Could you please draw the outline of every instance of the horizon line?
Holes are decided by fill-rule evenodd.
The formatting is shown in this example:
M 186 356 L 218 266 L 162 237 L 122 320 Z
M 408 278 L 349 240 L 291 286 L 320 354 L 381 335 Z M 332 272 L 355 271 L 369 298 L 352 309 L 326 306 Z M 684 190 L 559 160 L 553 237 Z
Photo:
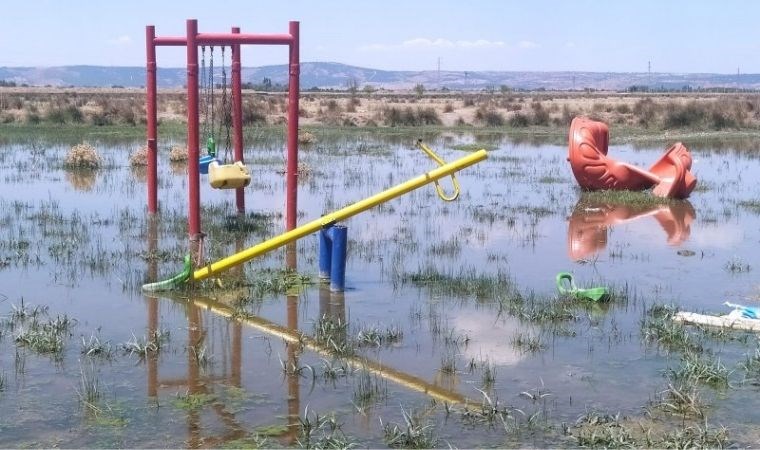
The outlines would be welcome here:
M 305 61 L 300 63 L 301 65 L 308 64 L 336 64 L 361 69 L 382 71 L 386 72 L 443 73 L 482 73 L 486 72 L 509 73 L 588 73 L 611 74 L 619 74 L 672 75 L 676 74 L 683 75 L 716 75 L 735 76 L 760 75 L 760 72 L 756 73 L 733 73 L 711 72 L 681 72 L 677 71 L 661 72 L 648 72 L 597 70 L 513 70 L 493 69 L 471 70 L 445 70 L 427 69 L 423 70 L 401 69 L 381 69 L 332 61 Z M 95 67 L 118 68 L 138 68 L 145 69 L 145 66 L 139 65 L 113 65 L 91 64 L 68 64 L 66 65 L 55 65 L 51 66 L 37 65 L 22 65 L 18 66 L 2 65 L 0 68 L 5 69 L 49 69 L 73 67 Z M 287 63 L 281 64 L 269 64 L 254 66 L 241 66 L 246 69 L 283 66 L 288 67 Z M 156 68 L 163 69 L 170 69 L 183 70 L 187 67 L 181 66 L 159 66 Z

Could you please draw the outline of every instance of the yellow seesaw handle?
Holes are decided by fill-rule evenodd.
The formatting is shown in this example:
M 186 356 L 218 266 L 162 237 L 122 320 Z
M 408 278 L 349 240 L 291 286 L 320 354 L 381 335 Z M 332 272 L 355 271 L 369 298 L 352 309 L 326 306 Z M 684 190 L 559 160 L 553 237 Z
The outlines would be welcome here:
M 437 193 L 440 198 L 445 201 L 452 201 L 457 199 L 460 193 L 460 186 L 455 175 L 452 172 L 451 177 L 454 188 L 454 193 L 450 196 L 446 196 L 438 181 L 434 182 Z M 431 149 L 425 145 L 420 138 L 415 145 L 422 150 L 431 158 L 441 166 L 446 165 L 445 161 L 441 158 Z

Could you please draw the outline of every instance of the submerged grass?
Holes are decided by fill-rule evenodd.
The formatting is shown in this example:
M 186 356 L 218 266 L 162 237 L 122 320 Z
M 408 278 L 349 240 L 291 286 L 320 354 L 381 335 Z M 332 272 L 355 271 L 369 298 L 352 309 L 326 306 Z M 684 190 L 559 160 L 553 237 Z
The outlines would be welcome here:
M 335 318 L 324 315 L 315 323 L 314 330 L 314 337 L 317 342 L 329 349 L 329 351 L 337 356 L 348 356 L 353 355 L 356 351 L 354 344 L 348 335 L 348 325 L 346 321 L 340 318 Z
M 545 345 L 541 340 L 539 336 L 534 336 L 528 333 L 524 333 L 518 332 L 510 340 L 512 347 L 522 353 L 534 353 L 539 352 L 545 349 Z
M 729 376 L 731 371 L 722 364 L 719 359 L 710 359 L 707 357 L 698 355 L 688 351 L 682 358 L 681 365 L 678 369 L 671 371 L 675 380 L 687 383 L 703 383 L 715 387 L 728 387 L 729 381 Z
M 473 143 L 457 144 L 450 147 L 455 150 L 463 151 L 472 152 L 478 151 L 482 149 L 489 151 L 497 150 L 498 146 L 491 143 L 475 142 Z
M 252 297 L 256 298 L 260 298 L 266 295 L 278 294 L 293 295 L 298 295 L 308 286 L 314 283 L 312 277 L 302 274 L 290 269 L 265 269 L 257 271 L 250 282 L 250 292 Z
M 70 329 L 75 325 L 75 321 L 64 314 L 41 322 L 40 317 L 47 314 L 47 307 L 35 307 L 28 310 L 22 300 L 22 305 L 13 309 L 10 326 L 14 329 L 19 328 L 14 338 L 17 345 L 26 347 L 37 353 L 50 355 L 57 359 L 62 358 L 65 340 L 71 337 Z
M 374 346 L 372 347 L 388 346 L 396 344 L 402 341 L 404 334 L 402 329 L 398 326 L 394 325 L 389 326 L 384 328 L 380 326 L 371 326 L 361 329 L 357 334 L 355 339 L 358 346 Z
M 596 412 L 589 412 L 578 419 L 573 427 L 568 431 L 575 440 L 578 446 L 594 448 L 675 448 L 679 449 L 694 448 L 726 448 L 731 446 L 728 436 L 728 432 L 724 427 L 710 428 L 705 424 L 690 422 L 659 424 L 651 420 L 633 420 L 621 418 L 620 415 L 609 415 Z
M 207 393 L 191 393 L 187 392 L 184 394 L 177 393 L 175 397 L 172 401 L 172 404 L 176 407 L 180 409 L 193 411 L 194 410 L 200 409 L 209 404 L 213 403 L 217 399 L 215 395 Z
M 666 389 L 658 394 L 658 399 L 652 403 L 652 407 L 670 414 L 680 415 L 685 418 L 690 417 L 704 418 L 706 406 L 697 388 L 693 383 L 684 382 L 677 384 L 670 383 Z
M 338 422 L 334 414 L 326 415 L 321 415 L 316 412 L 310 413 L 307 405 L 301 418 L 299 416 L 297 444 L 302 448 L 311 449 L 350 449 L 357 445 L 350 441 L 346 435 L 342 432 L 342 424 Z
M 474 269 L 464 270 L 455 275 L 442 273 L 430 266 L 413 273 L 408 273 L 401 276 L 401 283 L 411 283 L 418 286 L 425 286 L 435 295 L 446 295 L 457 298 L 468 299 L 473 299 L 479 302 L 486 302 L 493 301 L 504 295 L 515 291 L 514 283 L 503 271 L 493 275 L 485 274 Z
M 658 304 L 654 304 L 646 313 L 640 323 L 641 335 L 643 340 L 669 352 L 701 352 L 703 349 L 703 344 L 699 338 L 694 334 L 690 332 L 684 324 L 672 320 L 673 315 L 677 312 L 677 308 L 668 305 Z
M 643 207 L 649 207 L 674 203 L 680 201 L 667 198 L 658 197 L 647 191 L 609 190 L 601 190 L 597 191 L 583 191 L 579 200 L 578 205 L 590 204 L 593 205 L 604 204 L 625 205 Z
M 363 370 L 355 378 L 353 398 L 353 402 L 359 411 L 363 411 L 370 406 L 387 398 L 388 394 L 387 382 L 384 380 Z
M 134 354 L 143 359 L 150 355 L 157 354 L 170 342 L 170 335 L 169 331 L 161 330 L 155 330 L 147 336 L 138 338 L 133 334 L 130 340 L 121 344 L 122 351 L 131 355 Z
M 435 447 L 438 442 L 433 426 L 425 421 L 423 417 L 413 411 L 408 412 L 402 408 L 403 424 L 391 423 L 383 424 L 381 419 L 381 424 L 383 428 L 385 443 L 392 448 L 409 448 L 418 449 Z

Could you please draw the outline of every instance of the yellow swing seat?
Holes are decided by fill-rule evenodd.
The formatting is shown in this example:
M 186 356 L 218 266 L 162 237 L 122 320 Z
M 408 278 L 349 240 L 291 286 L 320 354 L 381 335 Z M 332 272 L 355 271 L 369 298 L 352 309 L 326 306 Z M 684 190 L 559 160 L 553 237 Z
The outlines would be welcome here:
M 246 166 L 240 161 L 230 164 L 220 165 L 218 162 L 214 161 L 209 164 L 209 182 L 212 187 L 218 189 L 235 189 L 245 187 L 249 185 L 251 178 L 250 174 Z

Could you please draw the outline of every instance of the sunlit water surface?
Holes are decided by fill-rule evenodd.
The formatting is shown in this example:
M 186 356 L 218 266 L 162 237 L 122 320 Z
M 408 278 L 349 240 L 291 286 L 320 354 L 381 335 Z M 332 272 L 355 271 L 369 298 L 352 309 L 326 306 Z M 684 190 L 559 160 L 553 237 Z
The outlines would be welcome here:
M 494 146 L 488 160 L 457 174 L 463 190 L 457 202 L 442 202 L 430 185 L 346 221 L 350 238 L 345 294 L 331 293 L 317 282 L 292 295 L 266 295 L 247 304 L 248 313 L 313 337 L 320 317 L 348 322 L 347 339 L 369 328 L 401 330 L 403 337 L 389 345 L 357 347 L 358 355 L 399 372 L 398 377 L 353 370 L 329 380 L 325 366 L 342 364 L 325 353 L 287 343 L 279 336 L 232 321 L 182 299 L 152 298 L 141 294 L 141 283 L 176 273 L 186 250 L 187 168 L 168 164 L 168 151 L 160 153 L 160 214 L 155 224 L 147 220 L 145 174 L 129 167 L 128 154 L 141 144 L 95 143 L 107 165 L 94 174 L 69 173 L 61 167 L 68 146 L 45 143 L 4 145 L 0 150 L 0 311 L 4 322 L 0 336 L 0 446 L 133 447 L 220 446 L 256 433 L 270 435 L 266 445 L 299 445 L 299 418 L 333 415 L 349 441 L 362 446 L 384 446 L 383 425 L 403 422 L 403 412 L 419 414 L 443 447 L 574 445 L 562 428 L 590 410 L 639 417 L 648 401 L 667 386 L 666 370 L 677 367 L 680 358 L 642 340 L 640 322 L 652 303 L 676 304 L 687 310 L 725 312 L 724 301 L 756 305 L 759 231 L 758 211 L 744 206 L 757 199 L 760 161 L 754 154 L 690 142 L 700 186 L 686 203 L 632 209 L 623 205 L 578 205 L 581 196 L 568 166 L 565 146 L 515 143 L 506 137 L 451 133 L 429 141 L 448 162 L 465 155 L 454 146 L 477 141 Z M 387 138 L 355 133 L 342 137 L 324 137 L 301 151 L 301 160 L 310 170 L 299 183 L 299 224 L 433 169 L 434 163 L 411 145 L 415 136 Z M 205 243 L 208 258 L 218 258 L 277 234 L 283 229 L 283 143 L 275 139 L 246 149 L 254 182 L 246 190 L 247 212 L 269 215 L 269 227 L 242 233 L 221 233 L 224 222 L 234 222 L 234 192 L 213 191 L 202 176 L 203 224 L 211 223 Z M 576 319 L 552 326 L 528 322 L 504 311 L 494 299 L 479 299 L 466 289 L 441 289 L 415 280 L 428 273 L 463 283 L 473 277 L 500 279 L 527 297 L 556 298 L 555 275 L 569 270 L 579 285 L 607 285 L 627 294 L 622 302 L 576 310 Z M 760 420 L 758 388 L 737 365 L 758 345 L 754 335 L 739 342 L 717 343 L 713 350 L 732 372 L 729 389 L 704 388 L 711 401 L 706 423 L 726 426 L 737 443 L 752 443 L 751 426 Z M 23 302 L 24 307 L 47 306 L 47 319 L 65 315 L 74 320 L 59 356 L 40 354 L 15 341 L 25 325 L 9 326 Z M 434 389 L 481 405 L 485 398 L 511 410 L 513 424 L 469 422 L 456 406 L 450 411 L 424 391 Z M 317 280 L 318 240 L 313 235 L 297 243 L 297 271 Z M 609 154 L 646 168 L 663 149 L 613 145 Z M 145 339 L 153 329 L 166 336 L 159 354 L 142 358 L 123 349 L 123 344 Z M 263 268 L 284 268 L 284 249 L 245 264 L 250 279 Z M 113 347 L 113 357 L 105 359 L 82 354 L 83 343 L 94 336 Z M 90 407 L 82 400 L 95 379 L 99 395 Z M 219 299 L 251 297 L 245 287 Z M 530 350 L 518 343 L 526 337 L 541 345 Z

